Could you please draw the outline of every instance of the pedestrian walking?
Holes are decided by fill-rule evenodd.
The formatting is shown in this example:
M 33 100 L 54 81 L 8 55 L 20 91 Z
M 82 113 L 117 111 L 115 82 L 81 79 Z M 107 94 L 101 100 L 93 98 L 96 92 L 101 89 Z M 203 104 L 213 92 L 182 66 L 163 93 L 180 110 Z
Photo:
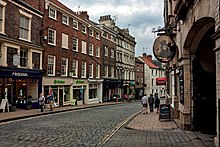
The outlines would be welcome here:
M 41 93 L 39 97 L 39 101 L 38 99 L 39 103 L 39 105 L 42 113 L 44 110 L 45 98 L 43 93 Z
M 142 101 L 143 109 L 143 114 L 146 114 L 147 112 L 147 105 L 148 107 L 147 102 L 147 97 L 145 93 L 141 100 Z
M 156 113 L 160 112 L 159 111 L 160 99 L 158 97 L 158 93 L 156 93 L 155 96 L 155 105 Z
M 148 99 L 149 106 L 150 108 L 150 112 L 153 112 L 154 99 L 153 94 L 150 94 L 150 97 Z
M 49 101 L 50 109 L 50 111 L 53 111 L 54 101 L 54 96 L 52 88 L 50 88 L 49 91 L 49 95 L 47 97 Z

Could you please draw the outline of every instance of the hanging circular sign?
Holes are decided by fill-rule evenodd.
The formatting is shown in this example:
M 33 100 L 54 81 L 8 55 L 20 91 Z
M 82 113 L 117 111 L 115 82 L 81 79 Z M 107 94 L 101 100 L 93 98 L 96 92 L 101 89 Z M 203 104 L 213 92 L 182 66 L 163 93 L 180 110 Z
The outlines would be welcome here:
M 176 45 L 174 41 L 167 35 L 163 35 L 159 36 L 154 42 L 153 47 L 153 52 L 155 57 L 158 61 L 163 62 L 165 63 L 170 61 L 174 58 L 176 51 Z

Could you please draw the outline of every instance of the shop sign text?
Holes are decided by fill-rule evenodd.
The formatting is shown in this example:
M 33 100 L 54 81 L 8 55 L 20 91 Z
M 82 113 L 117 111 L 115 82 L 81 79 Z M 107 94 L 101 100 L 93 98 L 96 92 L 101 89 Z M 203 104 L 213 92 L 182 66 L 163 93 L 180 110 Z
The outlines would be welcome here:
M 12 71 L 12 76 L 28 76 L 28 74 L 26 73 L 13 72 Z
M 66 82 L 63 80 L 54 80 L 54 84 L 64 84 Z

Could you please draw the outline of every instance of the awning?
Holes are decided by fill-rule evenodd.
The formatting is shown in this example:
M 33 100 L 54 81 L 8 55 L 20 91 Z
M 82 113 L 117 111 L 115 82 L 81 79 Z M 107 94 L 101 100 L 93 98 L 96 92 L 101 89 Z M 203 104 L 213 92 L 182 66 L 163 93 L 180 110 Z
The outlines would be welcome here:
M 167 78 L 163 77 L 159 77 L 161 78 L 156 78 L 156 85 L 166 85 Z

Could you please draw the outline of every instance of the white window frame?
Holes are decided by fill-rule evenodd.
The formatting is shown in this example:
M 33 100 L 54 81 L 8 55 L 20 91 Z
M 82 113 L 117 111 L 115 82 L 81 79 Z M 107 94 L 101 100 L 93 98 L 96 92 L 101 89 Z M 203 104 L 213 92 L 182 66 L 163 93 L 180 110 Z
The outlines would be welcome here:
M 93 78 L 93 64 L 89 64 L 89 78 Z
M 57 10 L 51 7 L 49 7 L 49 18 L 56 20 L 57 20 Z M 54 18 L 51 14 L 52 11 L 50 10 L 54 10 L 54 16 L 55 14 Z
M 78 77 L 78 61 L 77 60 L 73 60 L 72 63 L 72 71 L 76 70 L 75 71 L 75 76 L 73 73 L 72 77 Z M 74 65 L 75 62 L 75 70 L 74 68 L 73 64 Z
M 86 78 L 86 62 L 82 62 L 82 65 L 81 65 L 81 78 Z M 83 69 L 83 67 L 85 68 Z M 84 70 L 84 71 L 83 71 Z
M 56 30 L 49 28 L 48 29 L 48 43 L 49 45 L 53 45 L 56 46 Z M 53 40 L 53 42 L 49 42 L 50 40 L 50 31 L 54 32 L 53 33 L 51 37 Z
M 114 49 L 111 49 L 111 58 L 114 58 Z
M 114 70 L 116 68 L 112 67 L 111 68 L 111 78 L 114 78 L 115 77 Z
M 100 57 L 100 47 L 98 46 L 96 46 L 96 57 Z
M 26 48 L 20 48 L 20 67 L 28 67 L 28 49 Z M 22 62 L 23 61 L 25 62 Z
M 68 34 L 66 34 L 62 33 L 62 48 L 67 49 L 68 49 L 68 38 L 69 38 Z
M 68 70 L 68 59 L 66 58 L 61 58 L 61 76 L 67 76 Z M 66 62 L 63 62 L 64 61 Z M 64 64 L 63 65 L 63 63 L 64 63 Z
M 73 20 L 73 28 L 77 30 L 78 30 L 78 21 L 74 19 Z M 74 24 L 75 22 L 76 26 Z
M 62 17 L 62 23 L 69 26 L 69 17 L 67 15 L 63 14 Z M 66 22 L 64 19 L 66 16 Z
M 107 58 L 108 56 L 108 47 L 106 46 L 104 47 L 105 55 Z
M 106 64 L 104 67 L 105 77 L 108 77 L 108 66 Z
M 94 49 L 93 44 L 90 43 L 89 46 L 89 55 L 93 56 L 94 54 Z
M 100 78 L 100 65 L 98 64 L 96 64 L 96 78 Z
M 48 59 L 47 70 L 47 75 L 50 76 L 55 76 L 55 69 L 56 57 L 54 56 L 48 55 Z M 49 58 L 53 58 L 53 64 L 51 61 L 52 64 L 51 65 L 53 66 L 52 70 L 52 74 L 48 74 L 49 72 L 48 73 L 49 69 L 48 70 L 50 63 L 49 62 Z
M 87 54 L 87 42 L 83 41 L 82 42 L 82 52 L 83 54 Z
M 93 37 L 94 36 L 94 32 L 92 28 L 89 28 L 89 36 Z
M 74 51 L 78 51 L 78 38 L 74 37 L 73 37 L 72 50 Z M 75 48 L 77 49 L 74 49 Z
M 29 14 L 21 10 L 19 10 L 20 14 L 20 20 L 22 16 L 23 17 L 28 20 L 28 28 L 23 28 L 25 27 L 21 26 L 21 24 L 19 26 L 19 33 L 20 31 L 19 35 L 19 39 L 27 41 L 29 41 L 30 43 L 31 39 L 31 29 L 32 15 Z M 27 30 L 27 38 L 23 38 L 21 35 L 21 29 L 26 30 Z M 19 21 L 21 22 L 21 20 Z
M 82 33 L 86 34 L 87 32 L 86 26 L 82 24 Z
M 2 13 L 1 11 L 2 15 L 3 16 L 0 16 L 1 23 L 0 25 L 1 29 L 0 27 L 0 32 L 1 34 L 5 34 L 5 7 L 7 3 L 3 1 L 0 1 L 0 4 L 2 8 Z
M 100 33 L 98 32 L 96 32 L 96 39 L 100 40 Z

